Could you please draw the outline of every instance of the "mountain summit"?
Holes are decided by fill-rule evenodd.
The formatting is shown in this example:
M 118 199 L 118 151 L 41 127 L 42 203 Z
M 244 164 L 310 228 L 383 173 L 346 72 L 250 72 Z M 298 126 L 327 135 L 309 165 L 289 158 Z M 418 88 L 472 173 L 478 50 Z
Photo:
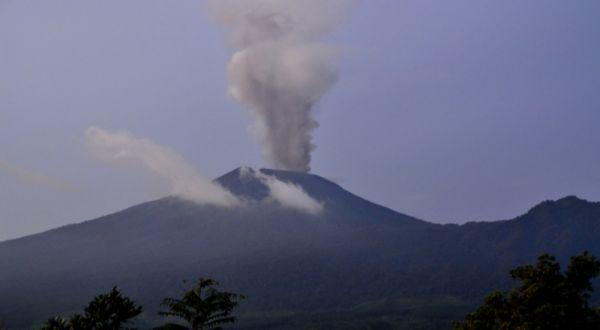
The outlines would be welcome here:
M 256 170 L 250 167 L 240 167 L 214 180 L 239 197 L 260 200 L 266 198 L 269 194 L 269 190 L 268 185 L 264 183 L 265 177 L 271 177 L 288 184 L 292 184 L 303 189 L 311 196 L 316 199 L 333 197 L 332 194 L 337 196 L 346 195 L 343 197 L 348 197 L 352 195 L 336 184 L 320 176 L 304 172 L 300 172 L 269 169 L 262 169 Z
M 146 314 L 140 327 L 152 327 L 161 298 L 178 295 L 182 280 L 193 280 L 201 276 L 216 278 L 231 291 L 243 293 L 249 297 L 241 307 L 240 328 L 330 328 L 341 320 L 364 325 L 374 324 L 397 328 L 407 320 L 399 315 L 420 317 L 432 327 L 441 327 L 451 320 L 461 318 L 464 307 L 479 301 L 488 290 L 511 285 L 505 280 L 508 269 L 525 262 L 532 262 L 539 253 L 550 252 L 564 259 L 585 249 L 600 256 L 600 205 L 570 197 L 554 202 L 544 202 L 522 216 L 512 220 L 487 223 L 469 223 L 461 226 L 432 224 L 394 211 L 358 197 L 330 181 L 313 174 L 265 169 L 238 168 L 215 180 L 245 202 L 240 206 L 228 208 L 198 204 L 175 197 L 169 197 L 142 204 L 97 219 L 59 228 L 43 233 L 0 243 L 0 318 L 12 328 L 24 328 L 38 325 L 48 317 L 80 310 L 91 297 L 116 285 L 144 307 Z M 280 190 L 317 201 L 324 208 L 317 214 L 288 205 L 285 198 L 276 199 Z M 446 311 L 441 314 L 420 314 L 416 306 L 430 306 Z
M 214 180 L 242 200 L 261 201 L 267 201 L 273 198 L 272 187 L 266 182 L 270 179 L 277 181 L 298 189 L 305 193 L 310 198 L 323 205 L 326 218 L 330 221 L 358 222 L 381 221 L 419 222 L 425 224 L 421 220 L 405 215 L 363 199 L 347 191 L 338 185 L 318 175 L 302 172 L 268 169 L 255 170 L 249 167 L 240 167 Z M 362 210 L 374 212 L 371 216 L 365 217 Z M 340 217 L 343 213 L 344 217 Z
M 220 184 L 239 198 L 257 200 L 263 200 L 270 194 L 268 186 L 261 180 L 257 177 L 257 171 L 250 167 L 241 167 L 229 172 L 218 178 L 215 181 Z M 300 184 L 300 182 L 293 182 L 296 184 Z M 258 172 L 263 172 L 260 169 Z

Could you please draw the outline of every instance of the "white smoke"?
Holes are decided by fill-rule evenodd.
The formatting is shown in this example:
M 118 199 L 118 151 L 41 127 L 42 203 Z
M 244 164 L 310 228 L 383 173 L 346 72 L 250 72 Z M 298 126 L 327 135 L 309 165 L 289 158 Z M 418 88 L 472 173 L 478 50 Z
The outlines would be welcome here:
M 132 164 L 143 167 L 155 176 L 165 179 L 169 182 L 173 194 L 195 202 L 223 206 L 232 206 L 239 203 L 236 197 L 219 185 L 202 176 L 177 153 L 169 148 L 159 145 L 150 140 L 135 137 L 127 132 L 110 132 L 94 127 L 89 127 L 85 133 L 87 146 L 93 155 L 108 163 L 125 164 Z
M 332 63 L 337 52 L 335 48 L 322 42 L 323 37 L 340 23 L 351 0 L 211 0 L 210 4 L 219 22 L 225 27 L 232 45 L 236 51 L 231 58 L 229 65 L 230 86 L 229 90 L 232 97 L 249 108 L 256 120 L 253 129 L 262 145 L 265 156 L 277 168 L 299 171 L 310 171 L 311 152 L 315 147 L 312 141 L 313 130 L 319 126 L 312 114 L 313 107 L 337 80 L 337 72 Z
M 294 209 L 311 214 L 316 215 L 322 212 L 324 208 L 324 206 L 309 195 L 299 186 L 291 183 L 284 182 L 274 177 L 270 176 L 263 182 L 269 187 L 271 197 L 282 205 L 282 206 Z
M 259 171 L 255 171 L 251 168 L 247 167 L 242 167 L 240 170 L 240 178 L 245 179 L 253 177 L 264 183 L 269 188 L 269 198 L 277 202 L 282 206 L 315 215 L 320 214 L 324 209 L 324 205 L 310 196 L 310 195 L 303 190 L 301 186 L 279 180 L 277 177 L 263 173 Z

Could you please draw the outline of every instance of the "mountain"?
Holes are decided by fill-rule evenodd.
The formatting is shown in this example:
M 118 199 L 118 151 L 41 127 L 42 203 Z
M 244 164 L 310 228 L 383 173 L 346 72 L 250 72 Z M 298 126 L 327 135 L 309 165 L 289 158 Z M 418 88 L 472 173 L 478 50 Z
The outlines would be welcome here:
M 154 324 L 162 297 L 179 295 L 183 280 L 194 280 L 200 276 L 218 279 L 225 288 L 248 296 L 239 309 L 241 318 L 236 327 L 261 329 L 278 328 L 379 328 L 439 328 L 460 317 L 492 289 L 510 287 L 507 271 L 517 265 L 534 261 L 539 253 L 550 252 L 563 260 L 584 250 L 600 255 L 600 205 L 573 197 L 540 203 L 525 214 L 512 220 L 451 225 L 429 223 L 375 204 L 350 193 L 334 183 L 313 174 L 264 169 L 257 172 L 242 167 L 215 180 L 247 203 L 231 209 L 202 205 L 174 197 L 169 197 L 135 206 L 97 219 L 63 227 L 39 234 L 0 243 L 0 316 L 10 327 L 25 328 L 39 324 L 52 315 L 66 315 L 80 310 L 90 298 L 116 285 L 146 308 L 139 325 L 146 328 Z M 270 192 L 261 175 L 275 178 L 302 188 L 307 194 L 324 205 L 323 213 L 313 214 L 288 208 L 269 197 Z

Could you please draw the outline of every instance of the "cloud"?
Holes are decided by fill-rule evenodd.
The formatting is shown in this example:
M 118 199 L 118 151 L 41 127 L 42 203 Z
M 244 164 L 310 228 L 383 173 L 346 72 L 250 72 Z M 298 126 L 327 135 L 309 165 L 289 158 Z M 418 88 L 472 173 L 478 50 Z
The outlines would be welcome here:
M 324 205 L 313 198 L 298 185 L 282 181 L 274 176 L 267 175 L 261 172 L 257 171 L 253 174 L 269 188 L 270 193 L 269 197 L 285 207 L 316 215 L 320 214 L 324 209 Z M 241 175 L 248 175 L 247 172 L 241 171 Z
M 275 178 L 268 178 L 266 183 L 270 190 L 271 197 L 277 201 L 283 206 L 298 210 L 315 215 L 321 213 L 324 209 L 323 205 L 314 199 L 309 195 L 299 186 L 290 183 L 286 183 Z
M 136 137 L 125 131 L 111 132 L 94 127 L 86 129 L 86 144 L 92 155 L 109 164 L 127 165 L 142 168 L 154 176 L 167 180 L 170 184 L 173 194 L 200 203 L 227 206 L 241 205 L 241 201 L 223 187 L 211 180 L 202 176 L 177 153 L 171 149 L 160 145 L 150 140 Z M 323 211 L 324 205 L 313 198 L 298 185 L 282 181 L 275 177 L 249 168 L 243 168 L 239 174 L 245 178 L 253 176 L 265 184 L 269 190 L 269 198 L 277 202 L 282 206 L 315 215 Z
M 46 187 L 57 190 L 64 191 L 72 191 L 76 190 L 74 186 L 64 180 L 49 176 L 43 173 L 38 172 L 30 170 L 14 165 L 0 159 L 0 171 L 7 173 L 12 176 L 24 182 L 32 184 Z
M 198 203 L 211 204 L 221 206 L 233 206 L 239 203 L 238 199 L 222 186 L 201 175 L 176 152 L 168 147 L 162 146 L 150 140 L 136 137 L 125 131 L 111 132 L 95 127 L 90 127 L 85 131 L 86 144 L 92 155 L 110 164 L 120 164 L 134 166 L 142 168 L 154 176 L 164 179 L 169 182 L 173 194 Z

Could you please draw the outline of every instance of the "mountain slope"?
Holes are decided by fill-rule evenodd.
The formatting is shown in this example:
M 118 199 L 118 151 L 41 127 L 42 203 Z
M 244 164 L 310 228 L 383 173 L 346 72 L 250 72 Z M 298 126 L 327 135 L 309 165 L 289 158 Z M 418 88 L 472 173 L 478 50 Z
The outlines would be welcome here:
M 77 311 L 94 295 L 116 285 L 146 308 L 141 324 L 150 325 L 161 298 L 178 294 L 184 279 L 193 280 L 200 276 L 214 277 L 229 289 L 248 295 L 240 311 L 245 316 L 239 326 L 282 327 L 283 323 L 302 327 L 314 322 L 316 312 L 324 322 L 338 323 L 352 315 L 366 322 L 380 322 L 380 314 L 418 313 L 416 306 L 437 310 L 426 302 L 438 299 L 444 307 L 437 314 L 449 319 L 464 312 L 464 302 L 475 302 L 490 289 L 510 285 L 506 280 L 506 270 L 518 264 L 532 261 L 540 252 L 552 252 L 564 258 L 586 249 L 600 256 L 600 205 L 572 197 L 540 204 L 524 215 L 513 220 L 488 223 L 470 223 L 461 226 L 431 224 L 369 202 L 316 175 L 261 169 L 261 173 L 298 186 L 325 205 L 324 213 L 313 215 L 283 207 L 269 198 L 268 187 L 254 175 L 248 175 L 247 169 L 237 169 L 216 180 L 238 196 L 248 201 L 244 206 L 227 209 L 197 204 L 172 197 L 138 205 L 123 211 L 94 220 L 15 240 L 0 243 L 0 317 L 11 326 L 20 328 L 38 324 L 49 316 Z

